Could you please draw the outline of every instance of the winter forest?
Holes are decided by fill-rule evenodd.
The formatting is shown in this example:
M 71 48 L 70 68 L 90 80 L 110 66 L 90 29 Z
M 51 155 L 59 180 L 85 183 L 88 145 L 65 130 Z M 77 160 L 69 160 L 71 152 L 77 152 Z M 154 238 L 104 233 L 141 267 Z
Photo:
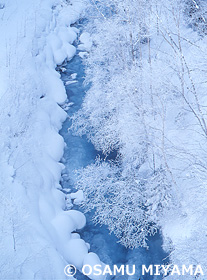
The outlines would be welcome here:
M 207 71 L 207 0 L 8 0 L 0 2 L 0 64 L 0 197 L 0 280 L 61 280 L 66 279 L 75 280 L 157 280 L 161 279 L 184 280 L 206 280 L 207 270 L 207 159 Z M 93 272 L 86 276 L 81 269 L 86 265 L 93 266 L 99 264 L 102 270 L 108 265 L 166 265 L 170 267 L 168 273 L 143 276 L 139 270 L 135 276 L 117 275 L 98 276 Z M 170 274 L 172 265 L 201 266 L 204 273 L 179 275 L 178 273 Z M 65 268 L 69 264 L 77 269 L 76 275 L 70 276 Z

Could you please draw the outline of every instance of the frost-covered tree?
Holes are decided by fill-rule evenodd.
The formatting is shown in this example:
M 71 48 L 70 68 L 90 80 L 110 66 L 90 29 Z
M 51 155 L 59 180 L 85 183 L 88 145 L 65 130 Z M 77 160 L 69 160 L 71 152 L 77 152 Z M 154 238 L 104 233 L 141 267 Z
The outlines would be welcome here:
M 30 257 L 30 252 L 24 252 L 24 248 L 28 241 L 26 238 L 26 233 L 24 227 L 24 223 L 29 219 L 28 215 L 25 210 L 22 206 L 18 197 L 14 198 L 14 196 L 5 189 L 1 188 L 0 192 L 1 196 L 0 213 L 1 218 L 0 233 L 0 248 L 1 252 L 0 269 L 0 278 L 5 279 L 13 279 L 19 277 L 21 268 L 24 264 Z M 19 252 L 22 252 L 21 257 L 19 257 Z

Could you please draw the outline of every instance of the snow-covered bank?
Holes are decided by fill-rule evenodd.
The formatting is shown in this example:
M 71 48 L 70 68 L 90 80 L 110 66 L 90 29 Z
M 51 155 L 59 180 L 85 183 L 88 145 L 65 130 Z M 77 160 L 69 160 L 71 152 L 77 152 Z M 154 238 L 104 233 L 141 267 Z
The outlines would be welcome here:
M 0 46 L 0 59 L 1 63 L 0 72 L 0 127 L 1 135 L 0 152 L 1 156 L 0 165 L 0 192 L 1 196 L 0 213 L 1 220 L 0 239 L 1 256 L 0 261 L 0 279 L 65 279 L 64 270 L 65 265 L 69 263 L 76 265 L 79 270 L 88 257 L 89 246 L 78 235 L 72 232 L 83 227 L 85 223 L 85 218 L 83 214 L 75 210 L 65 211 L 65 196 L 60 190 L 59 180 L 64 166 L 59 162 L 63 154 L 64 144 L 62 137 L 58 133 L 67 115 L 59 105 L 63 104 L 66 98 L 65 89 L 59 75 L 55 70 L 56 65 L 61 63 L 66 59 L 70 59 L 75 53 L 75 47 L 71 45 L 77 35 L 77 30 L 69 26 L 76 21 L 84 7 L 84 3 L 80 1 L 30 0 L 9 0 L 1 4 L 0 15 L 0 31 L 1 35 Z

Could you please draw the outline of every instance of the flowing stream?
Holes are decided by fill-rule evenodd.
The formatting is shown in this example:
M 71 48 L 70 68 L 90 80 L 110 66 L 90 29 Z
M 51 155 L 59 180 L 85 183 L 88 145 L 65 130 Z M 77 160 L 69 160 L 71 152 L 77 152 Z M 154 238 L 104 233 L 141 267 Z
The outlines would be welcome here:
M 75 179 L 74 174 L 74 170 L 86 166 L 91 163 L 93 163 L 98 153 L 94 148 L 92 144 L 87 141 L 86 137 L 79 137 L 72 135 L 71 131 L 68 130 L 71 124 L 70 118 L 81 106 L 87 88 L 83 85 L 84 77 L 84 66 L 81 58 L 77 53 L 71 61 L 64 66 L 65 71 L 60 74 L 66 87 L 66 90 L 70 106 L 67 111 L 69 118 L 64 123 L 60 133 L 64 138 L 66 145 L 64 155 L 64 163 L 66 167 L 63 177 L 62 185 L 65 192 L 69 191 L 74 192 L 74 183 Z M 158 234 L 149 239 L 149 251 L 143 248 L 131 250 L 119 244 L 117 239 L 113 234 L 109 234 L 108 228 L 104 226 L 94 225 L 92 221 L 92 213 L 86 214 L 87 221 L 87 225 L 80 233 L 81 237 L 91 245 L 90 251 L 96 253 L 104 263 L 111 265 L 132 264 L 136 264 L 136 275 L 128 277 L 131 279 L 152 280 L 163 279 L 159 276 L 141 275 L 141 268 L 142 264 L 146 265 L 155 264 L 163 264 L 164 260 L 167 256 L 162 249 L 162 240 L 160 235 Z M 89 278 L 80 274 L 76 276 L 78 280 L 85 280 Z M 116 276 L 111 279 L 122 279 L 127 280 L 126 276 Z

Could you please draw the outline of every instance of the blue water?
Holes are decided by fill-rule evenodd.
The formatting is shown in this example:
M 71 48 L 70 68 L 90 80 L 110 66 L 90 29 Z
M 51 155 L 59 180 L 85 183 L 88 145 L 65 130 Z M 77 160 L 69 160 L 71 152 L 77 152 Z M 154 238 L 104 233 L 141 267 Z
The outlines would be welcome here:
M 123 246 L 119 244 L 117 239 L 113 234 L 109 234 L 108 228 L 104 226 L 94 225 L 92 221 L 92 213 L 86 213 L 87 225 L 80 233 L 82 238 L 89 243 L 93 252 L 97 253 L 101 260 L 108 265 L 135 264 L 137 273 L 136 277 L 132 275 L 130 279 L 152 280 L 161 279 L 161 277 L 153 276 L 141 276 L 141 265 L 143 264 L 147 265 L 152 264 L 162 264 L 166 255 L 162 249 L 162 240 L 159 234 L 150 238 L 149 243 L 150 249 L 148 250 L 142 248 L 133 250 L 127 249 Z M 61 132 L 60 132 L 64 139 L 67 145 L 65 148 L 64 157 L 64 163 L 66 167 L 64 177 L 62 184 L 64 189 L 73 192 L 74 190 L 74 180 L 75 182 L 74 170 L 84 167 L 93 162 L 98 154 L 91 143 L 87 141 L 86 137 L 78 137 L 73 135 L 68 129 L 71 124 L 70 118 L 76 111 L 80 109 L 87 88 L 83 85 L 84 77 L 84 66 L 80 57 L 77 55 L 65 66 L 66 71 L 61 74 L 63 82 L 72 81 L 71 74 L 77 73 L 77 77 L 75 78 L 76 82 L 72 84 L 66 85 L 66 89 L 69 102 L 74 104 L 67 110 L 69 118 L 64 123 Z M 88 279 L 87 277 L 80 274 L 78 274 L 76 279 L 83 280 Z M 121 276 L 117 276 L 112 279 L 122 279 L 126 280 L 128 278 Z

